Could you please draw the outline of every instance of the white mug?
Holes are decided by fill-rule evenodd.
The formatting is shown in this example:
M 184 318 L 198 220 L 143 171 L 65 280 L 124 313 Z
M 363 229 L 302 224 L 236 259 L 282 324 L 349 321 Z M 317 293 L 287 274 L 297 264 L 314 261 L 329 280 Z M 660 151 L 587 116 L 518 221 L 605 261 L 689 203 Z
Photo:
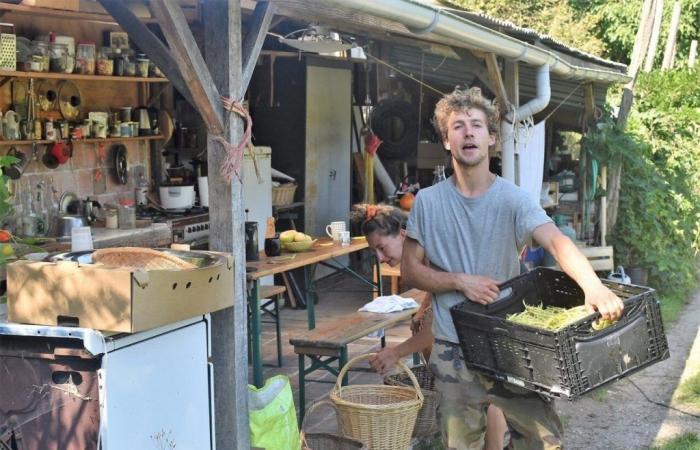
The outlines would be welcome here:
M 344 221 L 335 221 L 326 226 L 326 234 L 330 237 L 335 241 L 340 241 L 340 233 L 346 231 L 346 225 Z

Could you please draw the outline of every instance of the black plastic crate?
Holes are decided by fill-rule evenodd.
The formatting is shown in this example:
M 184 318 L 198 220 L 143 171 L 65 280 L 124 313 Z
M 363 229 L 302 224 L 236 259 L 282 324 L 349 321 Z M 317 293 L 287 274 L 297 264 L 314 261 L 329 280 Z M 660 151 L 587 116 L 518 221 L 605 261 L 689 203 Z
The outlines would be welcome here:
M 524 303 L 531 305 L 557 306 L 570 308 L 584 303 L 583 292 L 574 281 L 563 272 L 544 268 L 538 268 L 501 284 L 502 298 L 485 307 L 467 300 L 452 307 L 451 312 L 467 365 L 490 376 L 548 396 L 573 400 L 598 387 L 628 375 L 656 362 L 670 357 L 660 313 L 660 308 L 653 289 L 646 287 L 621 284 L 605 280 L 602 282 L 624 301 L 625 308 L 621 320 L 604 330 L 594 331 L 590 325 L 600 314 L 592 314 L 557 331 L 549 331 L 507 321 L 506 315 L 524 311 Z

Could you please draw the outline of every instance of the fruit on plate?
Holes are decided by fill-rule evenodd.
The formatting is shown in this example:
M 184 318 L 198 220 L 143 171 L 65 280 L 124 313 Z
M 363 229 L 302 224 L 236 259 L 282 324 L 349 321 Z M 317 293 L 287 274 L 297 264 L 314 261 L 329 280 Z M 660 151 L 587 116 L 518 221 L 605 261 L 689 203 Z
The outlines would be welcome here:
M 294 242 L 301 242 L 310 241 L 312 240 L 311 236 L 305 234 L 301 232 L 297 232 L 295 235 L 294 240 Z
M 288 231 L 281 232 L 279 237 L 281 243 L 286 243 L 293 242 L 297 233 L 296 230 L 286 230 Z

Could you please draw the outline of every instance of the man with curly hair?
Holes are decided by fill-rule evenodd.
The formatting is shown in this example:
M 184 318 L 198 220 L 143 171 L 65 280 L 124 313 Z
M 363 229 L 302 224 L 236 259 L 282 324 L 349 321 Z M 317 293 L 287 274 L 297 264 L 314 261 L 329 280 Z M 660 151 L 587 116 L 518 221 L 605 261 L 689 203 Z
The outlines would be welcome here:
M 589 312 L 599 311 L 605 319 L 617 320 L 623 311 L 622 301 L 601 283 L 585 257 L 577 249 L 573 242 L 561 233 L 544 211 L 523 189 L 489 171 L 489 150 L 496 145 L 499 117 L 496 105 L 482 96 L 479 88 L 466 90 L 457 89 L 436 104 L 434 124 L 452 158 L 455 174 L 446 180 L 419 192 L 408 221 L 402 261 L 402 276 L 406 282 L 433 294 L 433 332 L 435 339 L 430 365 L 436 377 L 436 388 L 441 394 L 439 414 L 443 436 L 449 449 L 479 449 L 483 448 L 486 411 L 489 404 L 497 405 L 504 413 L 512 431 L 512 441 L 515 448 L 542 449 L 561 448 L 562 427 L 551 402 L 534 393 L 510 384 L 495 381 L 466 369 L 449 308 L 465 299 L 484 305 L 498 299 L 499 284 L 519 274 L 519 251 L 531 237 L 553 255 L 563 270 L 577 282 L 585 294 L 585 303 Z

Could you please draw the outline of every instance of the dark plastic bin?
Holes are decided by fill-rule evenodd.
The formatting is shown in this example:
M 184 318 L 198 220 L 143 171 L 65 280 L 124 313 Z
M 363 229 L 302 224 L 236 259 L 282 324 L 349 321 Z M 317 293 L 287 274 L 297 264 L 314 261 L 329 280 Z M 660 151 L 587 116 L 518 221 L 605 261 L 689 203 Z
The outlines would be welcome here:
M 635 372 L 651 364 L 669 357 L 669 350 L 661 318 L 659 304 L 652 288 L 602 281 L 625 302 L 623 317 L 615 324 L 601 331 L 592 330 L 591 324 L 600 315 L 595 313 L 555 332 L 518 324 L 505 319 L 506 315 L 523 311 L 523 304 L 568 307 L 584 304 L 583 292 L 573 280 L 562 272 L 544 268 L 538 268 L 501 284 L 501 293 L 506 296 L 487 306 L 467 301 L 452 307 L 451 312 L 467 365 L 490 376 L 548 396 L 573 400 L 596 388 Z

